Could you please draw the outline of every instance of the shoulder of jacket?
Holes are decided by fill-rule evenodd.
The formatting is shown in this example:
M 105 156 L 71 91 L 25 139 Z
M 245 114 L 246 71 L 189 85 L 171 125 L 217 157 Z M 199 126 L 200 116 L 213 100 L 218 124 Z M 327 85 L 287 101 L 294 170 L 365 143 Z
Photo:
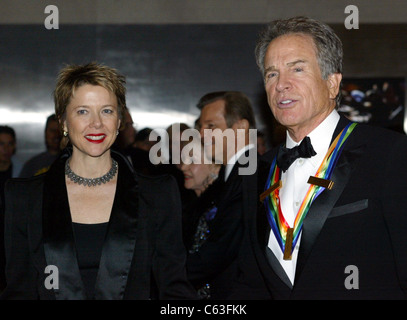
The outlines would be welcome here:
M 44 175 L 37 176 L 28 178 L 14 178 L 10 179 L 6 182 L 4 191 L 5 193 L 5 197 L 17 205 L 25 205 L 34 199 L 42 199 L 42 195 L 44 182 Z
M 165 181 L 169 181 L 175 179 L 171 174 L 167 174 L 151 175 L 147 175 L 139 172 L 135 172 L 135 176 L 137 180 L 149 183 L 161 183 Z
M 6 186 L 11 187 L 11 186 L 15 187 L 33 185 L 39 185 L 43 184 L 44 180 L 44 174 L 42 174 L 40 175 L 27 178 L 12 178 L 8 180 L 7 179 Z

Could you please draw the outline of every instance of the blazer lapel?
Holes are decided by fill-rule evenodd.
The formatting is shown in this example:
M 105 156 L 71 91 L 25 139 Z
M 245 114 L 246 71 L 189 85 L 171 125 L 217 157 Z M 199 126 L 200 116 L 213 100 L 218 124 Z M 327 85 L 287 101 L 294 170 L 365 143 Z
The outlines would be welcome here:
M 75 249 L 72 223 L 67 195 L 67 191 L 65 183 L 64 166 L 67 156 L 62 156 L 53 165 L 45 177 L 43 197 L 43 208 L 42 215 L 43 219 L 44 249 L 47 265 L 52 265 L 57 267 L 58 272 L 57 276 L 58 282 L 58 288 L 54 290 L 56 299 L 63 300 L 74 300 L 85 299 L 84 288 L 80 274 Z
M 95 299 L 123 299 L 132 261 L 135 246 L 138 209 L 138 185 L 128 164 L 122 157 L 113 154 L 119 164 L 118 181 L 113 206 L 103 247 L 100 264 L 95 287 Z M 86 299 L 85 291 L 78 265 L 71 218 L 65 182 L 64 167 L 67 156 L 58 160 L 50 169 L 46 177 L 44 184 L 43 215 L 44 249 L 47 265 L 55 265 L 58 269 L 59 289 L 53 289 L 57 300 L 79 300 Z
M 104 299 L 112 300 L 123 299 L 128 279 L 136 243 L 136 231 L 139 211 L 138 206 L 139 193 L 138 184 L 134 177 L 134 174 L 124 159 L 117 155 L 112 153 L 114 157 L 119 164 L 118 179 L 112 212 L 110 218 L 101 257 L 95 288 L 95 298 L 99 300 Z
M 308 257 L 317 238 L 329 214 L 345 188 L 355 168 L 357 160 L 363 153 L 364 145 L 358 145 L 352 134 L 351 134 L 346 143 L 332 174 L 331 179 L 334 183 L 332 190 L 324 190 L 312 204 L 303 224 L 300 248 L 297 264 L 295 280 L 299 278 Z M 339 134 L 348 121 L 342 117 L 332 138 Z

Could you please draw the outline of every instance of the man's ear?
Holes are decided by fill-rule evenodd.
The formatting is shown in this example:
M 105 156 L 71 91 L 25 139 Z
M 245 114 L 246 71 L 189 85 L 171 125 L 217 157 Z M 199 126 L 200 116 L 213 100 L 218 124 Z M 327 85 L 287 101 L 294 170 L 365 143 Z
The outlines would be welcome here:
M 328 76 L 327 82 L 329 93 L 329 95 L 330 99 L 334 99 L 336 98 L 338 94 L 340 89 L 340 85 L 342 78 L 342 74 L 340 73 L 333 73 Z

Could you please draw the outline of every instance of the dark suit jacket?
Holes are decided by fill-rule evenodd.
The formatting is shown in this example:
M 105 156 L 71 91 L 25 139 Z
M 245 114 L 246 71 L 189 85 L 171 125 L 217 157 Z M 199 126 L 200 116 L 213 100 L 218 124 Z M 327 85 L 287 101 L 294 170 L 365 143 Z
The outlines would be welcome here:
M 276 154 L 277 148 L 268 153 L 260 163 L 256 175 L 245 177 L 244 184 L 245 211 L 247 215 L 245 220 L 249 231 L 245 251 L 240 255 L 247 258 L 241 265 L 241 282 L 247 290 L 237 290 L 236 298 L 273 299 L 405 299 L 407 294 L 407 136 L 376 127 L 359 124 L 347 140 L 331 177 L 334 182 L 333 190 L 325 189 L 313 203 L 304 221 L 294 283 L 293 287 L 281 266 L 267 245 L 270 229 L 263 203 L 259 202 L 259 196 L 264 190 L 271 163 Z M 342 116 L 333 136 L 333 139 L 349 121 Z
M 103 247 L 95 290 L 95 299 L 195 299 L 196 295 L 192 287 L 186 279 L 185 262 L 185 251 L 182 243 L 181 230 L 181 207 L 176 185 L 174 180 L 168 176 L 149 177 L 134 173 L 124 158 L 112 152 L 119 164 L 118 179 L 114 202 Z M 6 230 L 5 234 L 7 287 L 1 299 L 85 299 L 85 291 L 78 266 L 64 174 L 64 166 L 67 156 L 63 154 L 53 165 L 48 173 L 34 178 L 9 180 L 6 190 Z M 44 271 L 47 265 L 57 266 L 59 289 L 47 289 L 44 283 L 50 274 Z
M 215 217 L 208 225 L 210 232 L 207 241 L 203 244 L 198 252 L 188 256 L 187 261 L 187 270 L 190 281 L 198 287 L 206 283 L 210 283 L 212 299 L 216 300 L 223 299 L 229 299 L 232 286 L 238 273 L 237 264 L 237 258 L 244 232 L 243 215 L 242 176 L 239 173 L 239 169 L 248 165 L 236 162 L 228 178 L 221 188 L 216 201 L 218 209 Z M 224 168 L 223 166 L 218 179 L 224 179 Z M 250 155 L 248 151 L 243 155 L 247 158 Z

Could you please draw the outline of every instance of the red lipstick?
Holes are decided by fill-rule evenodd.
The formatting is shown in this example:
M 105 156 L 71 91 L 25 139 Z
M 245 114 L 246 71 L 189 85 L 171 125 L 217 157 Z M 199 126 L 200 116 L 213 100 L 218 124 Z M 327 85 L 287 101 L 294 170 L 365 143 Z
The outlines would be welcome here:
M 89 134 L 85 136 L 85 138 L 86 140 L 92 143 L 99 144 L 103 142 L 105 140 L 106 136 L 105 134 Z

